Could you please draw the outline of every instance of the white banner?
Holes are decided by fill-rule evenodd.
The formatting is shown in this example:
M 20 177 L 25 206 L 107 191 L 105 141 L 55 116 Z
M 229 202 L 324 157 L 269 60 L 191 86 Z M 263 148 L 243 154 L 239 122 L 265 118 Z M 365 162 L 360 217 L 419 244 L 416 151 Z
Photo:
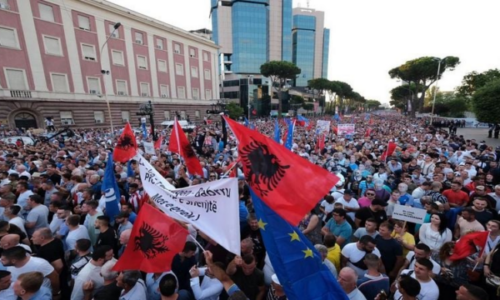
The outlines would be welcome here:
M 412 223 L 423 224 L 427 212 L 425 209 L 415 208 L 413 207 L 396 204 L 393 213 L 392 218 L 398 220 L 404 221 Z
M 325 135 L 329 133 L 331 125 L 331 121 L 322 120 L 318 120 L 316 124 L 316 133 L 319 135 L 325 134 Z
M 236 178 L 225 179 L 179 189 L 169 189 L 170 184 L 151 166 L 147 160 L 139 156 L 137 160 L 140 168 L 140 174 L 143 187 L 157 207 L 174 219 L 191 224 L 229 251 L 240 256 L 240 235 L 239 212 L 239 203 L 238 182 Z
M 353 135 L 355 132 L 355 124 L 339 124 L 337 125 L 338 135 L 340 136 L 345 134 L 346 135 Z
M 152 142 L 143 142 L 144 150 L 145 148 L 145 153 L 155 155 L 156 153 L 155 154 L 154 143 Z

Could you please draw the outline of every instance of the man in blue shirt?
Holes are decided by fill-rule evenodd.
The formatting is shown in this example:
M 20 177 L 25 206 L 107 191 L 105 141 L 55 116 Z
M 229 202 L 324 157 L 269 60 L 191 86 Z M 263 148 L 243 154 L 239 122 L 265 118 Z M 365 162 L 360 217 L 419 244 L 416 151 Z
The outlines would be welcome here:
M 333 234 L 337 239 L 337 243 L 339 244 L 341 248 L 349 241 L 352 235 L 352 229 L 351 225 L 347 222 L 346 217 L 346 210 L 339 208 L 335 208 L 332 213 L 332 217 L 326 224 L 322 229 L 322 234 L 325 235 L 329 233 Z

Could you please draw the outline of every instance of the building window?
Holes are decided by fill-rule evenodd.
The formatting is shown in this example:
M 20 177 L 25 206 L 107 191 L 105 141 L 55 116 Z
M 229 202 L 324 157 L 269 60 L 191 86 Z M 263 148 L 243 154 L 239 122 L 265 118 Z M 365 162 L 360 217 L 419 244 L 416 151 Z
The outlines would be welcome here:
M 144 43 L 143 37 L 143 33 L 139 32 L 135 32 L 135 43 L 138 44 L 143 45 Z
M 158 60 L 158 68 L 159 72 L 167 72 L 167 62 L 164 60 Z
M 212 91 L 210 89 L 206 89 L 205 92 L 205 99 L 208 100 L 212 98 Z
M 205 61 L 209 61 L 209 58 L 208 53 L 204 52 L 203 53 L 203 60 Z
M 127 94 L 128 89 L 127 86 L 127 81 L 123 80 L 118 80 L 117 79 L 116 84 L 117 95 L 124 96 L 128 95 Z
M 194 99 L 198 99 L 200 98 L 199 95 L 200 97 L 199 93 L 199 89 L 197 88 L 193 88 L 192 91 L 192 98 Z
M 52 6 L 46 5 L 47 4 L 38 3 L 38 6 L 40 15 L 40 19 L 47 21 L 54 22 L 55 22 L 53 10 Z
M 160 85 L 160 94 L 161 98 L 168 98 L 170 97 L 169 92 L 169 86 L 167 85 Z
M 195 118 L 198 119 L 200 118 L 200 112 L 201 111 L 197 110 L 195 112 Z
M 87 77 L 88 85 L 89 94 L 94 94 L 98 95 L 101 94 L 100 89 L 100 82 L 99 78 L 91 77 Z
M 196 67 L 191 67 L 191 76 L 194 78 L 198 78 L 198 68 Z
M 190 55 L 190 57 L 194 58 L 195 56 L 196 58 L 196 53 L 195 49 L 191 48 L 189 49 Z
M 78 24 L 79 28 L 85 30 L 89 31 L 91 30 L 90 23 L 90 19 L 86 16 L 78 15 Z
M 210 69 L 205 69 L 204 72 L 204 79 L 207 80 L 211 80 L 211 74 Z
M 2 47 L 6 47 L 19 49 L 20 48 L 18 42 L 17 35 L 15 29 L 10 28 L 0 27 L 0 46 Z
M 26 79 L 25 75 L 24 70 L 18 69 L 6 69 L 5 72 L 6 72 L 7 82 L 8 88 L 11 90 L 28 90 L 27 85 Z
M 114 38 L 118 38 L 120 37 L 119 33 L 119 29 L 115 30 L 114 26 L 116 25 L 114 24 L 109 24 L 109 32 L 111 37 Z
M 123 111 L 121 112 L 122 118 L 122 123 L 126 123 L 130 121 L 130 112 L 128 111 Z
M 63 56 L 60 40 L 59 38 L 51 37 L 47 36 L 43 36 L 44 43 L 45 49 L 45 53 L 50 55 Z
M 147 83 L 141 82 L 140 84 L 140 88 L 141 96 L 144 97 L 148 97 L 150 96 L 149 83 Z
M 9 10 L 10 10 L 10 7 L 8 1 L 10 0 L 0 0 L 0 9 Z
M 57 74 L 53 73 L 52 75 L 51 73 L 52 84 L 52 88 L 53 92 L 63 93 L 67 93 L 68 91 L 68 86 L 67 81 L 66 74 Z
M 163 44 L 164 44 L 162 39 L 156 39 L 156 48 L 162 50 L 163 50 L 164 46 L 163 48 Z
M 181 111 L 180 116 L 181 120 L 186 120 L 186 111 Z
M 123 66 L 125 65 L 124 60 L 124 56 L 122 51 L 112 50 L 112 57 L 113 63 L 114 65 Z
M 176 69 L 176 75 L 184 76 L 184 69 L 183 64 L 177 63 L 176 62 L 175 68 L 176 66 L 175 71 Z
M 181 54 L 181 48 L 180 44 L 176 43 L 174 43 L 174 53 L 179 54 Z
M 104 112 L 102 111 L 94 111 L 94 119 L 96 124 L 100 124 L 104 123 Z
M 64 125 L 71 125 L 75 124 L 71 111 L 61 111 L 60 114 L 61 124 Z
M 147 58 L 144 56 L 137 56 L 137 61 L 139 70 L 140 69 L 147 70 Z
M 82 45 L 82 51 L 84 59 L 85 60 L 92 61 L 96 61 L 96 57 L 95 48 L 93 45 L 83 44 Z
M 170 111 L 164 111 L 164 116 L 165 120 L 168 120 L 166 121 L 170 120 Z
M 185 87 L 181 86 L 180 86 L 178 88 L 177 86 L 177 91 L 178 97 L 176 97 L 180 99 L 184 99 L 186 98 L 185 91 Z

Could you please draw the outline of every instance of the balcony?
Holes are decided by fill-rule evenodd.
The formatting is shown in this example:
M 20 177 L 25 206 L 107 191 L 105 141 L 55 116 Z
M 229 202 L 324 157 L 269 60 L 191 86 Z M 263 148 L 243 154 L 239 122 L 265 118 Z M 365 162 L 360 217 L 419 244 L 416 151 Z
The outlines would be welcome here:
M 31 91 L 21 90 L 10 90 L 10 96 L 14 98 L 32 98 Z

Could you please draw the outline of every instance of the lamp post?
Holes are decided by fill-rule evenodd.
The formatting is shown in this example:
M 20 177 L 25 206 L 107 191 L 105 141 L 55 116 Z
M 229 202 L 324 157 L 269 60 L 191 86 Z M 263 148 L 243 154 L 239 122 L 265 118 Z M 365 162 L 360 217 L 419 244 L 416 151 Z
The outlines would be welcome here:
M 155 134 L 154 123 L 154 109 L 151 100 L 149 100 L 148 103 L 142 104 L 141 103 L 139 110 L 141 112 L 137 113 L 136 114 L 140 116 L 149 116 L 151 128 L 151 133 L 153 137 L 153 141 L 156 141 L 157 139 L 157 135 Z M 141 122 L 142 124 L 142 119 Z
M 433 122 L 434 115 L 436 96 L 438 91 L 438 87 L 440 75 L 440 70 L 442 61 L 443 61 L 447 58 L 442 59 L 436 58 L 436 61 L 437 59 L 439 63 L 438 64 L 437 74 L 436 81 L 435 89 L 433 97 L 433 101 L 431 115 L 430 123 L 432 126 Z
M 110 121 L 111 135 L 114 136 L 114 128 L 112 118 L 111 109 L 109 101 L 107 95 L 107 90 L 104 94 L 104 96 L 107 106 L 108 113 Z M 105 46 L 118 28 L 121 26 L 121 22 L 116 22 L 113 27 L 114 29 L 103 44 L 100 49 L 99 56 L 102 57 L 102 52 Z M 103 77 L 103 81 L 106 77 L 103 75 L 109 75 L 109 70 L 104 70 L 101 64 L 101 73 Z M 102 63 L 102 58 L 101 61 Z

